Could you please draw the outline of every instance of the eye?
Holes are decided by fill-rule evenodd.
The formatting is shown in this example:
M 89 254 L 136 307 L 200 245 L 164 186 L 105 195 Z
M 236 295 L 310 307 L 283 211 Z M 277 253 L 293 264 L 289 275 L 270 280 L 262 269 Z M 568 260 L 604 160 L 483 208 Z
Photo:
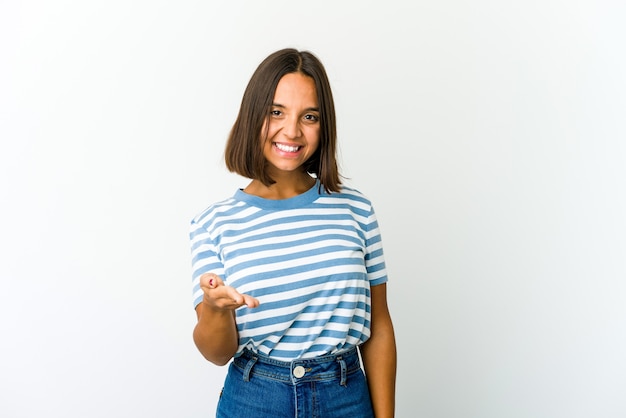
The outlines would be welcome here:
M 314 114 L 306 114 L 304 117 L 305 120 L 311 122 L 318 122 L 319 120 L 319 116 Z
M 272 109 L 270 112 L 270 116 L 275 117 L 279 117 L 283 114 L 281 110 L 276 109 Z

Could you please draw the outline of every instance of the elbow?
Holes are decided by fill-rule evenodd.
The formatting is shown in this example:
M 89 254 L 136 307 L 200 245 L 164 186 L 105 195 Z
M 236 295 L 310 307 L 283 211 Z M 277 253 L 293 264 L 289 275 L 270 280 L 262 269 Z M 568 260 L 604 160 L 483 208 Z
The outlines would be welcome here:
M 229 360 L 233 357 L 223 357 L 221 358 L 212 360 L 214 361 L 208 360 L 210 361 L 217 366 L 221 366 L 219 367 L 225 366 L 231 361 Z
M 237 349 L 237 344 L 232 347 L 226 347 L 222 344 L 216 345 L 196 330 L 194 330 L 193 339 L 198 350 L 206 360 L 215 365 L 219 366 L 223 366 L 229 363 Z
M 230 361 L 232 357 L 224 357 L 226 356 L 220 357 L 216 357 L 210 358 L 206 356 L 204 357 L 210 362 L 217 366 L 223 366 L 227 365 Z

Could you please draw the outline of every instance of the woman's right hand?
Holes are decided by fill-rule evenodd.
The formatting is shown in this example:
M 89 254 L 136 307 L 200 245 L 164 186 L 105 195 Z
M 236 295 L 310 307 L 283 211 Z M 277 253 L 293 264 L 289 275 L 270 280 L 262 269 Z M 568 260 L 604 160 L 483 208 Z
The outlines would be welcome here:
M 248 295 L 239 293 L 235 288 L 225 285 L 222 279 L 214 273 L 205 273 L 200 278 L 200 286 L 204 293 L 203 304 L 214 310 L 235 310 L 240 307 L 245 306 L 252 308 L 258 307 L 260 303 L 256 298 Z
M 235 316 L 235 310 L 240 307 L 245 306 L 252 308 L 259 306 L 259 300 L 248 295 L 241 294 L 231 286 L 227 286 L 219 276 L 207 272 L 200 277 L 200 285 L 204 293 L 203 300 L 196 308 L 198 322 L 194 330 L 194 341 L 199 350 L 206 359 L 217 365 L 226 365 L 237 351 L 239 341 Z

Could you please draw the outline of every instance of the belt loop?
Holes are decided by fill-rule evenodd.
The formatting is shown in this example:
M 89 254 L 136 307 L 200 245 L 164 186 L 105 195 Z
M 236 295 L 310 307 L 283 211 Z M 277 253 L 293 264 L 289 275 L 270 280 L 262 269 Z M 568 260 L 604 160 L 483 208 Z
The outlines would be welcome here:
M 339 362 L 341 369 L 341 378 L 340 385 L 343 386 L 347 386 L 347 368 L 346 363 L 342 356 L 338 356 L 336 360 Z
M 257 357 L 253 357 L 248 360 L 248 361 L 243 372 L 243 378 L 245 382 L 249 382 L 250 380 L 250 374 L 253 367 L 256 362 L 257 362 L 258 358 Z

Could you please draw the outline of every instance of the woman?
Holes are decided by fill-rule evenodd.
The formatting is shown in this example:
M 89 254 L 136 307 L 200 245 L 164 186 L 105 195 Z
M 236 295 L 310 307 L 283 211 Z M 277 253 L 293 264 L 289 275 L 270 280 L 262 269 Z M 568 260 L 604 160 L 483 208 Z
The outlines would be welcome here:
M 261 63 L 251 78 L 243 97 L 240 110 L 226 145 L 225 158 L 228 169 L 252 180 L 245 189 L 236 191 L 233 197 L 212 205 L 193 219 L 190 232 L 193 262 L 194 303 L 198 319 L 193 335 L 196 346 L 206 359 L 218 365 L 225 365 L 232 359 L 218 406 L 218 417 L 392 417 L 394 413 L 396 358 L 395 338 L 386 298 L 387 278 L 378 224 L 370 201 L 356 190 L 342 186 L 336 160 L 336 125 L 333 99 L 325 68 L 311 52 L 284 49 L 273 53 Z

